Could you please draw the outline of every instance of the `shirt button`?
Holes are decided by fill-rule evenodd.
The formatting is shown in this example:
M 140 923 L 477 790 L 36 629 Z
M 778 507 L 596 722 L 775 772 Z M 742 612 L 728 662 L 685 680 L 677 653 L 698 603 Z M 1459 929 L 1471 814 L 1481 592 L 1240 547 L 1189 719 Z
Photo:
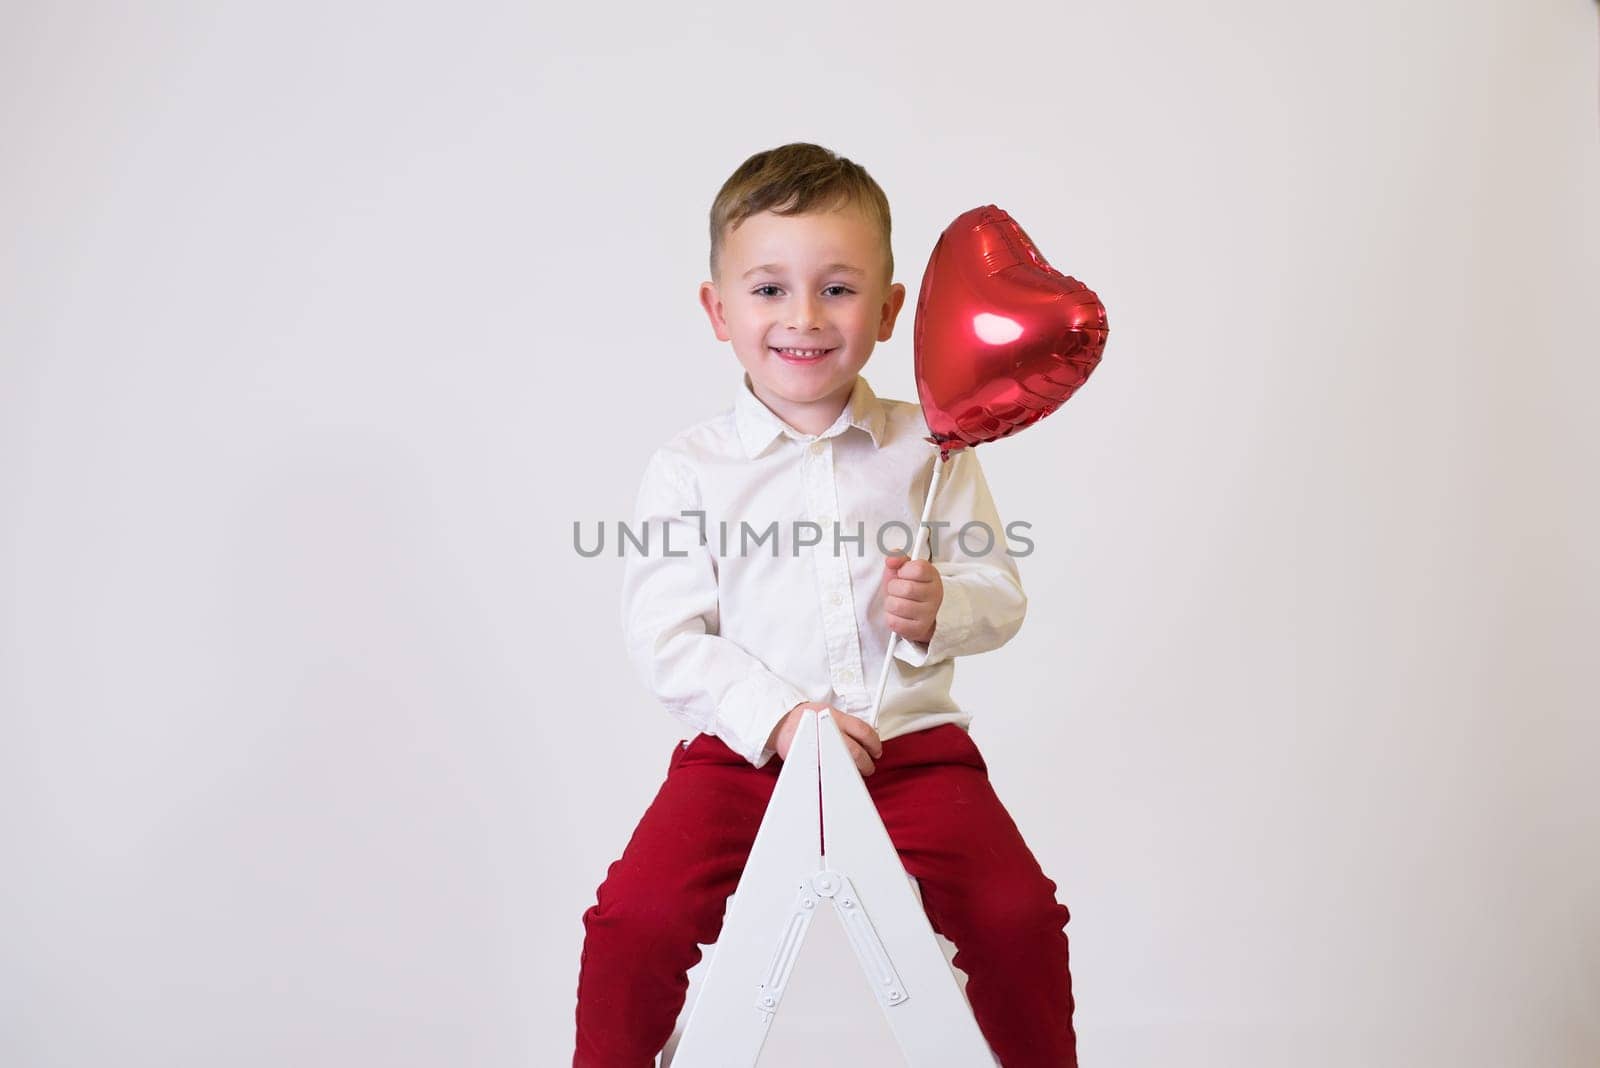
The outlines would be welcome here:
M 821 440 L 815 440 L 809 444 L 809 451 L 813 454 L 820 454 L 825 447 L 825 443 Z
M 842 604 L 842 595 L 838 593 L 835 593 L 830 596 L 830 603 L 836 606 Z

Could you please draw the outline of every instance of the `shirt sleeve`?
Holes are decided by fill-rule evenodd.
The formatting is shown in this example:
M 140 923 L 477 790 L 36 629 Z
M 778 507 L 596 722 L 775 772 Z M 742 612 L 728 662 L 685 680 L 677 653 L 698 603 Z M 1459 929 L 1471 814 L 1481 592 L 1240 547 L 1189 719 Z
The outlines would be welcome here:
M 646 552 L 630 541 L 626 552 L 621 597 L 622 620 L 629 657 L 649 689 L 669 712 L 693 729 L 717 735 L 758 768 L 776 754 L 765 744 L 774 726 L 792 707 L 807 700 L 806 695 L 732 640 L 719 636 L 719 604 L 716 565 L 709 545 L 702 543 L 703 519 L 691 513 L 699 509 L 699 495 L 692 478 L 665 450 L 658 450 L 649 461 L 638 494 L 632 527 L 634 539 L 645 540 Z
M 924 539 L 923 558 L 928 558 L 930 539 L 933 549 L 932 558 L 943 584 L 943 599 L 936 614 L 934 634 L 926 644 L 901 637 L 894 644 L 894 656 L 910 666 L 919 667 L 955 657 L 986 652 L 1004 645 L 1018 632 L 1025 616 L 1027 602 L 1015 561 L 1007 551 L 1005 532 L 974 448 L 968 447 L 953 454 L 944 473 L 928 520 L 949 525 L 932 528 Z M 968 529 L 964 539 L 959 533 L 965 525 Z

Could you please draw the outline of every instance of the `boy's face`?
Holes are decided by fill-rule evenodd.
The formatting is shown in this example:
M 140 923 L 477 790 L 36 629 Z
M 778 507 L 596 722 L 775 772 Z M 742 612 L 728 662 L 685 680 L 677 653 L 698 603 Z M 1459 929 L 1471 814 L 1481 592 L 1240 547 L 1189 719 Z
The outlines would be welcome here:
M 758 398 L 802 433 L 821 433 L 837 418 L 876 342 L 888 339 L 906 295 L 905 286 L 888 282 L 879 231 L 869 216 L 851 204 L 840 209 L 789 216 L 762 211 L 724 235 L 716 280 L 702 283 L 699 294 L 719 340 L 731 342 Z

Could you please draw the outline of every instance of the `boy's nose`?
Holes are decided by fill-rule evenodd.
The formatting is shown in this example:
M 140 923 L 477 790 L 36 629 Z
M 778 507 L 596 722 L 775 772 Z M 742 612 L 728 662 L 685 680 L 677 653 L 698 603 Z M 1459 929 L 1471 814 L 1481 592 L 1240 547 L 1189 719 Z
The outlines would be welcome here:
M 816 321 L 816 315 L 815 306 L 810 298 L 798 298 L 793 302 L 790 326 L 791 328 L 804 330 L 812 328 Z

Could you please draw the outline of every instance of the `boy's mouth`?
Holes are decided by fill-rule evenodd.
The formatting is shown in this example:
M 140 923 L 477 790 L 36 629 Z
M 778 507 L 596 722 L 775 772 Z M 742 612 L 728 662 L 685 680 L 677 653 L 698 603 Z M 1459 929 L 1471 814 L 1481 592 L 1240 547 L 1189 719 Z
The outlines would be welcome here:
M 837 347 L 824 349 L 818 348 L 779 348 L 769 346 L 769 349 L 787 362 L 801 364 L 814 362 L 831 354 Z

